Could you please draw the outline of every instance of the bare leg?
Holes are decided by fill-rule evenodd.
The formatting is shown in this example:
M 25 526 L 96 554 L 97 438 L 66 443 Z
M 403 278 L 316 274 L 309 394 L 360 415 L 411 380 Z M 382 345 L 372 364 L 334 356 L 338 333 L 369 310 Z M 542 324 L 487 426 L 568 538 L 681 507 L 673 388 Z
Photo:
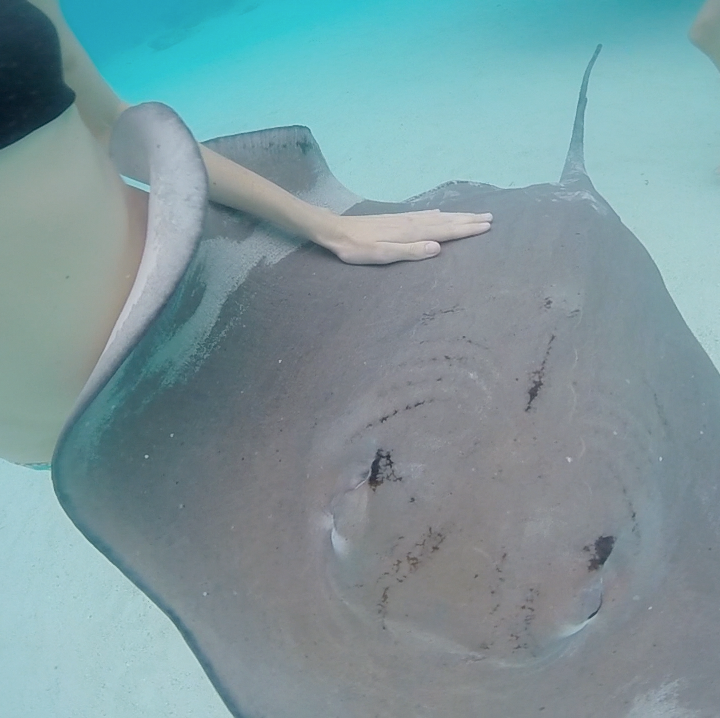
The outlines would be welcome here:
M 695 19 L 689 33 L 689 37 L 692 43 L 708 56 L 720 71 L 720 0 L 706 0 Z

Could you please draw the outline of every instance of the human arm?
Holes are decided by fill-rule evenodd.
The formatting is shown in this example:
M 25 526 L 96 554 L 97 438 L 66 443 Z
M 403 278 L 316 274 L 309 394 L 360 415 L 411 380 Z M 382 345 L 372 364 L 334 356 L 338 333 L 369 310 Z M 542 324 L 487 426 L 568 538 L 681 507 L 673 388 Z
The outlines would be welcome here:
M 76 94 L 75 104 L 85 124 L 96 138 L 107 147 L 115 120 L 128 105 L 122 101 L 105 81 L 68 25 L 62 13 L 57 0 L 29 0 L 52 20 L 58 33 L 61 49 L 64 81 Z
M 232 208 L 248 212 L 285 230 L 311 240 L 330 250 L 345 262 L 359 264 L 380 264 L 403 260 L 422 259 L 436 255 L 440 250 L 440 242 L 476 235 L 489 230 L 492 217 L 488 214 L 443 213 L 436 211 L 357 217 L 338 216 L 327 210 L 307 203 L 251 171 L 201 146 L 201 152 L 209 175 L 210 199 Z M 65 81 L 76 92 L 76 103 L 84 122 L 99 141 L 107 147 L 114 122 L 128 105 L 121 100 L 104 80 L 67 24 L 56 0 L 30 0 L 51 18 L 58 31 L 62 50 Z
M 440 250 L 439 242 L 480 234 L 490 229 L 491 215 L 483 215 L 432 211 L 353 217 L 337 215 L 326 209 L 306 203 L 268 180 L 202 146 L 200 147 L 210 180 L 210 199 L 224 205 L 252 213 L 291 233 L 305 237 L 330 250 L 343 261 L 354 264 L 383 264 L 397 261 L 423 259 L 436 255 Z

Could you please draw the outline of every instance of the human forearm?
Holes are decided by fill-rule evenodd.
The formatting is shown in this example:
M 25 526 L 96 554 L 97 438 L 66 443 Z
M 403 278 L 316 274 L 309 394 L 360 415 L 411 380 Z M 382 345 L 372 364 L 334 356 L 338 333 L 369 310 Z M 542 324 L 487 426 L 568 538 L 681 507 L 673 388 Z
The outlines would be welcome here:
M 103 79 L 90 59 L 85 60 L 76 55 L 76 62 L 68 64 L 66 71 L 66 80 L 68 84 L 76 93 L 76 105 L 84 122 L 94 136 L 104 144 L 108 144 L 114 123 L 122 112 L 129 105 L 121 100 Z M 78 45 L 78 53 L 86 54 L 84 50 Z
M 201 151 L 208 171 L 211 199 L 226 206 L 248 212 L 289 232 L 311 240 L 330 250 L 343 261 L 355 264 L 382 264 L 398 261 L 423 259 L 439 254 L 441 242 L 481 234 L 489 230 L 492 219 L 491 214 L 424 212 L 415 212 L 370 216 L 339 216 L 326 209 L 310 205 L 256 174 L 202 146 Z
M 51 19 L 56 28 L 60 42 L 63 66 L 63 73 L 65 81 L 76 94 L 76 105 L 84 122 L 96 138 L 106 144 L 108 143 L 114 122 L 126 106 L 102 77 L 66 22 L 57 0 L 30 0 L 34 4 Z
M 280 187 L 242 166 L 201 145 L 201 152 L 208 172 L 210 195 L 211 200 L 226 206 L 250 213 L 281 228 L 289 233 L 298 235 L 316 242 L 322 243 L 336 231 L 339 218 L 328 210 L 308 204 Z
M 330 250 L 345 262 L 360 264 L 380 264 L 398 261 L 423 259 L 439 254 L 441 242 L 483 233 L 490 229 L 491 215 L 467 213 L 414 212 L 386 215 L 355 217 L 338 216 L 326 209 L 310 205 L 247 169 L 201 146 L 209 177 L 211 200 L 250 213 L 289 232 L 311 240 Z M 104 80 L 64 20 L 56 0 L 31 0 L 52 19 L 57 28 L 61 43 L 65 81 L 76 93 L 76 103 L 84 122 L 99 141 L 108 146 L 113 125 L 126 106 Z

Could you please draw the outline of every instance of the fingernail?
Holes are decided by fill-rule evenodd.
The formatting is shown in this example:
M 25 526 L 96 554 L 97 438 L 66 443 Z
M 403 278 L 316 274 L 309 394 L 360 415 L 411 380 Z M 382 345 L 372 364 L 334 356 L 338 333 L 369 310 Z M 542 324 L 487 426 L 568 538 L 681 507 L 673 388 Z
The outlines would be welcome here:
M 492 221 L 493 219 L 493 215 L 490 213 L 485 213 L 481 215 L 482 218 L 487 221 Z
M 426 255 L 431 256 L 437 255 L 440 251 L 440 247 L 439 243 L 435 242 L 426 242 L 425 247 L 425 251 Z

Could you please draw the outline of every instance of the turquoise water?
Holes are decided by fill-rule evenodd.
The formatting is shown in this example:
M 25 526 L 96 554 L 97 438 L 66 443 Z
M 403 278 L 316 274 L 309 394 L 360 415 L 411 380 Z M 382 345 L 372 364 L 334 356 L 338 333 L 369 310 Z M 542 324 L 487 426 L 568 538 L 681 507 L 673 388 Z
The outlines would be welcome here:
M 580 76 L 597 41 L 605 46 L 592 80 L 587 121 L 587 164 L 593 181 L 654 256 L 679 307 L 715 362 L 720 366 L 720 244 L 716 239 L 720 220 L 720 184 L 713 170 L 720 162 L 720 75 L 686 40 L 685 32 L 701 2 L 537 0 L 370 0 L 366 2 L 275 0 L 215 2 L 170 1 L 64 0 L 67 18 L 117 92 L 132 103 L 157 98 L 176 108 L 199 138 L 275 125 L 300 123 L 310 125 L 336 175 L 355 192 L 380 199 L 400 199 L 454 177 L 515 186 L 557 178 L 566 151 Z M 15 718 L 227 717 L 227 713 L 185 645 L 169 622 L 77 534 L 57 506 L 47 476 L 1 465 L 0 474 L 0 570 L 4 588 L 0 618 L 0 715 Z

